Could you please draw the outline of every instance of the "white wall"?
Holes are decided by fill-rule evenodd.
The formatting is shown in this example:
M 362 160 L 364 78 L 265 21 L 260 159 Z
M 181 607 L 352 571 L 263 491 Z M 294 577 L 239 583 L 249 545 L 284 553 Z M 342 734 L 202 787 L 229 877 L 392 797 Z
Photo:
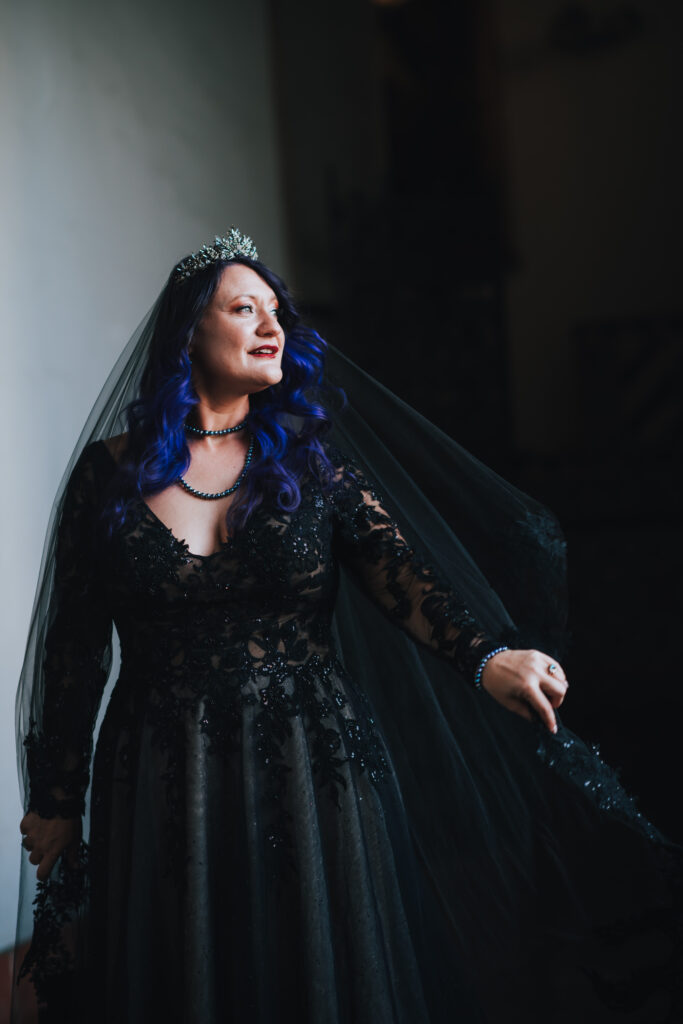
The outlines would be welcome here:
M 19 861 L 19 802 L 14 753 L 14 699 L 47 520 L 55 490 L 76 437 L 106 375 L 127 338 L 152 303 L 174 261 L 234 223 L 255 238 L 263 259 L 286 276 L 265 0 L 181 3 L 155 0 L 95 3 L 85 0 L 0 0 L 1 231 L 0 256 L 2 463 L 5 483 L 0 504 L 0 584 L 2 588 L 0 705 L 0 950 L 13 942 Z

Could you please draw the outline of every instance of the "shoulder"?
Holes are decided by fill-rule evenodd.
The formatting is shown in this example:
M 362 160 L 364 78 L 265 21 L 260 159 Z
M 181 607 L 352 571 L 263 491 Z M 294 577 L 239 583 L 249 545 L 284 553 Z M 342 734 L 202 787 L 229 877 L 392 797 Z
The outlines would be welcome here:
M 128 434 L 129 433 L 125 432 L 105 439 L 102 443 L 116 463 L 120 462 L 127 448 Z
M 346 478 L 353 479 L 360 471 L 358 461 L 347 451 L 332 441 L 325 440 L 320 443 L 332 473 L 332 478 L 330 482 L 334 485 L 341 485 Z
M 89 471 L 101 479 L 109 479 L 115 472 L 122 460 L 126 450 L 128 437 L 127 432 L 104 439 L 89 443 L 83 450 L 74 468 L 80 467 L 82 470 Z
M 365 504 L 382 502 L 381 490 L 376 481 L 373 474 L 356 453 L 352 453 L 335 443 L 325 441 L 324 446 L 325 453 L 332 468 L 331 488 L 338 501 Z
M 337 469 L 342 470 L 346 468 L 354 469 L 359 467 L 359 462 L 357 457 L 341 444 L 331 440 L 325 439 L 320 442 L 325 454 L 331 465 Z
M 362 480 L 365 483 L 372 483 L 374 479 L 374 473 L 366 458 L 356 450 L 339 443 L 325 441 L 324 446 L 331 464 L 343 475 Z
M 86 445 L 68 471 L 67 486 L 67 495 L 83 497 L 87 495 L 93 496 L 100 493 L 116 472 L 117 466 L 117 453 L 124 450 L 111 442 L 117 442 L 117 438 L 95 441 Z
M 86 445 L 83 449 L 74 465 L 74 472 L 79 468 L 84 471 L 90 471 L 99 476 L 111 476 L 120 462 L 125 449 L 125 439 L 127 435 L 118 435 L 115 437 L 93 441 Z

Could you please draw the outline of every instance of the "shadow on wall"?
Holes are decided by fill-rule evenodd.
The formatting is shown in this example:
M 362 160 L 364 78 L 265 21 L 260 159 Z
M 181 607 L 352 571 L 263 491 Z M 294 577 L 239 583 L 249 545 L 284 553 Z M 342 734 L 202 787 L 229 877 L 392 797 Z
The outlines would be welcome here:
M 682 510 L 675 491 L 683 445 L 679 395 L 683 393 L 681 275 L 683 140 L 681 131 L 683 8 L 679 0 L 604 0 L 599 5 L 561 0 L 463 0 L 457 5 L 428 0 L 345 5 L 333 12 L 312 0 L 271 0 L 279 39 L 276 56 L 285 188 L 300 302 L 335 344 L 486 462 L 555 510 L 568 535 L 572 640 L 569 670 L 573 684 L 565 718 L 579 732 L 602 743 L 605 756 L 643 798 L 642 810 L 672 835 L 682 832 L 678 813 L 663 784 L 675 771 L 674 725 L 683 710 L 674 668 L 678 657 L 673 625 L 683 563 Z

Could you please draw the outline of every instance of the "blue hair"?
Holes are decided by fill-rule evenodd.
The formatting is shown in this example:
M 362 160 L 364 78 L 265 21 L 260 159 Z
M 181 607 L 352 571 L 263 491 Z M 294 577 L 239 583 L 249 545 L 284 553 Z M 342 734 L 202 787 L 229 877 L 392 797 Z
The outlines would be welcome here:
M 192 384 L 188 347 L 202 317 L 215 292 L 225 267 L 236 262 L 251 268 L 272 288 L 279 302 L 278 317 L 286 338 L 282 358 L 282 379 L 277 384 L 251 395 L 247 426 L 254 440 L 254 455 L 250 468 L 226 514 L 228 529 L 232 533 L 242 528 L 256 508 L 265 502 L 289 513 L 300 505 L 302 479 L 311 472 L 327 490 L 335 473 L 322 441 L 332 426 L 327 406 L 345 403 L 344 392 L 324 382 L 324 374 L 327 345 L 317 332 L 303 324 L 284 282 L 261 262 L 241 257 L 211 264 L 188 279 L 178 279 L 173 270 L 162 292 L 159 311 L 141 381 L 139 396 L 127 408 L 128 439 L 104 514 L 110 531 L 124 523 L 135 500 L 160 491 L 176 482 L 189 466 L 190 458 L 184 423 L 199 400 Z

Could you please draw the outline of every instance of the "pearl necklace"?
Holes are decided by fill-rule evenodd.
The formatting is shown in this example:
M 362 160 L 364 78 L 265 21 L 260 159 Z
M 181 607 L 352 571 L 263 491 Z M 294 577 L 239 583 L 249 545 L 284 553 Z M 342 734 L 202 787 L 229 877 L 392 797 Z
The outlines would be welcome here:
M 222 498 L 234 492 L 240 485 L 246 475 L 249 466 L 253 456 L 254 448 L 254 440 L 252 436 L 247 453 L 243 469 L 235 483 L 230 487 L 220 492 L 215 493 L 199 491 L 193 487 L 180 475 L 177 481 L 187 492 L 196 497 L 205 500 L 213 500 Z M 227 428 L 226 432 L 237 430 L 244 426 L 244 422 L 236 427 L 232 428 Z
M 234 426 L 218 430 L 209 430 L 196 427 L 186 423 L 184 425 L 186 430 L 197 436 L 222 436 L 242 430 L 246 426 L 248 417 L 240 423 Z

